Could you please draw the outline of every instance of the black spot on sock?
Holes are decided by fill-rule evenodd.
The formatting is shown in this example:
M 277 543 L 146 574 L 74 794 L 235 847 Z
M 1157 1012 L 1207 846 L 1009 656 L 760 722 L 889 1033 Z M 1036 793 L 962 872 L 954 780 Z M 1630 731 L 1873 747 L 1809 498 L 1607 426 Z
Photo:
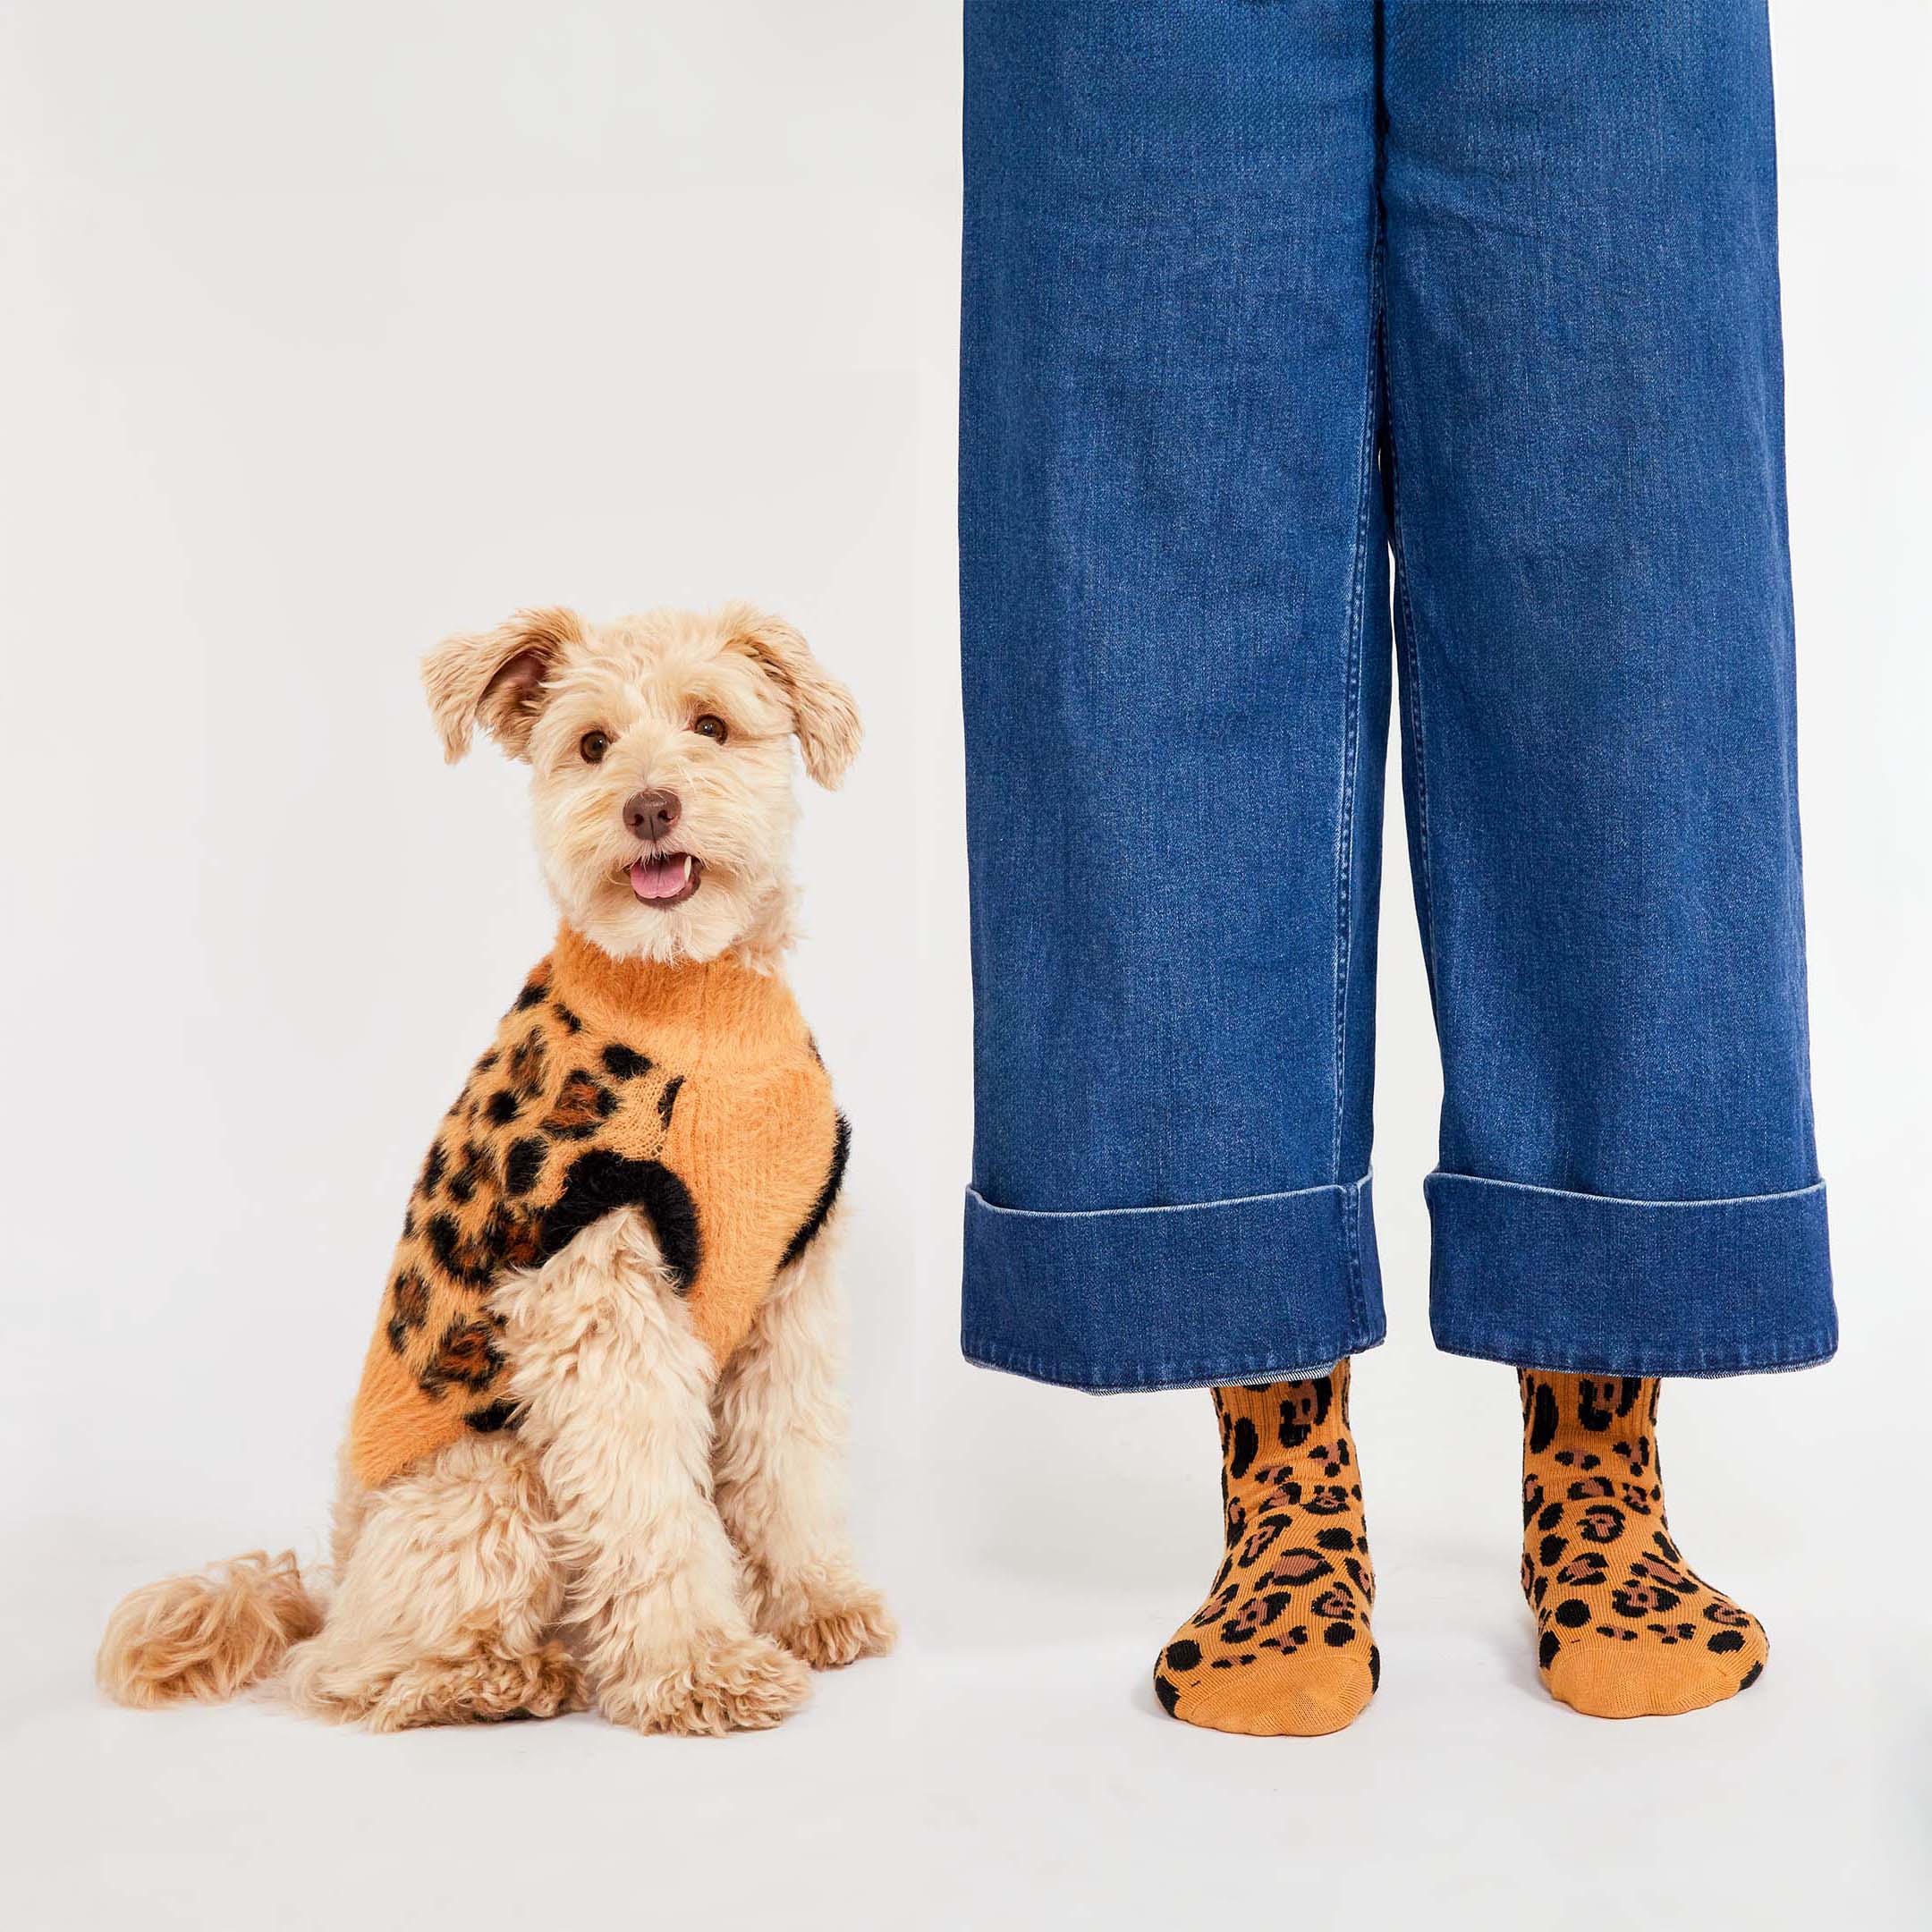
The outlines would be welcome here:
M 496 1126 L 505 1125 L 515 1119 L 520 1110 L 520 1104 L 515 1094 L 506 1089 L 497 1089 L 490 1095 L 485 1107 L 487 1117 Z
M 1171 1716 L 1175 1716 L 1179 1697 L 1177 1687 L 1162 1675 L 1157 1674 L 1154 1680 L 1154 1687 L 1157 1699 L 1165 1712 Z
M 446 1158 L 441 1140 L 434 1142 L 427 1156 L 419 1182 L 418 1191 L 426 1200 L 434 1198 L 446 1171 Z
M 1719 1653 L 1733 1652 L 1742 1648 L 1744 1645 L 1744 1635 L 1741 1631 L 1734 1629 L 1720 1631 L 1711 1635 L 1707 1641 L 1707 1648 L 1713 1652 Z
M 1355 1640 L 1357 1633 L 1356 1628 L 1352 1623 L 1333 1623 L 1327 1625 L 1324 1632 L 1324 1642 L 1331 1648 L 1342 1648 Z
M 583 1022 L 580 1016 L 560 1001 L 554 1004 L 554 1010 L 559 1021 L 572 1034 L 581 1032 Z
M 1590 1622 L 1591 1613 L 1589 1606 L 1583 1600 L 1572 1597 L 1559 1604 L 1553 1614 L 1555 1621 L 1564 1627 L 1573 1629 L 1580 1628 Z
M 1764 1665 L 1761 1660 L 1753 1664 L 1741 1680 L 1739 1687 L 1741 1690 L 1751 1687 L 1762 1674 Z
M 1546 1383 L 1539 1381 L 1535 1383 L 1529 1445 L 1531 1453 L 1541 1453 L 1554 1439 L 1560 1419 L 1554 1392 Z
M 1202 1656 L 1199 1644 L 1193 1640 L 1182 1639 L 1171 1643 L 1165 1653 L 1165 1659 L 1169 1668 L 1182 1672 L 1192 1671 L 1199 1666 Z
M 1246 1474 L 1252 1464 L 1259 1446 L 1258 1432 L 1251 1419 L 1245 1417 L 1236 1419 L 1233 1429 L 1228 1472 L 1231 1479 L 1238 1479 Z
M 1378 1690 L 1381 1672 L 1381 1662 L 1378 1646 L 1371 1645 L 1368 1661 L 1372 1692 Z
M 1611 1393 L 1608 1383 L 1599 1384 L 1591 1378 L 1584 1377 L 1579 1379 L 1578 1420 L 1580 1426 L 1594 1432 L 1608 1431 L 1614 1419 L 1611 1411 L 1600 1402 L 1599 1394 L 1606 1400 Z
M 525 983 L 514 1002 L 514 1010 L 529 1010 L 542 1003 L 547 991 L 547 984 L 534 979 Z
M 533 1135 L 520 1139 L 511 1144 L 504 1157 L 504 1187 L 509 1195 L 519 1196 L 528 1193 L 540 1176 L 547 1155 L 547 1142 L 540 1136 Z
M 604 1047 L 600 1057 L 604 1067 L 613 1077 L 622 1080 L 629 1080 L 650 1072 L 652 1063 L 647 1056 L 620 1043 L 613 1042 Z
M 1546 1631 L 1541 1638 L 1538 1648 L 1538 1662 L 1541 1668 L 1547 1669 L 1560 1649 L 1560 1640 L 1554 1631 Z
M 1552 1564 L 1559 1560 L 1567 1547 L 1567 1539 L 1560 1536 L 1547 1535 L 1542 1538 L 1538 1546 L 1538 1559 L 1545 1565 Z
M 467 1413 L 464 1418 L 465 1426 L 474 1432 L 483 1434 L 497 1432 L 513 1425 L 516 1404 L 511 1400 L 499 1400 L 485 1407 Z
M 1562 1520 L 1563 1511 L 1561 1504 L 1551 1504 L 1544 1509 L 1538 1520 L 1537 1525 L 1539 1530 L 1546 1532 L 1554 1530 Z
M 1332 1551 L 1345 1551 L 1353 1548 L 1355 1540 L 1352 1531 L 1342 1528 L 1323 1530 L 1318 1533 L 1315 1540 L 1320 1547 Z
M 685 1076 L 678 1075 L 667 1081 L 660 1091 L 656 1106 L 661 1123 L 667 1131 L 671 1125 L 677 1098 L 684 1083 Z

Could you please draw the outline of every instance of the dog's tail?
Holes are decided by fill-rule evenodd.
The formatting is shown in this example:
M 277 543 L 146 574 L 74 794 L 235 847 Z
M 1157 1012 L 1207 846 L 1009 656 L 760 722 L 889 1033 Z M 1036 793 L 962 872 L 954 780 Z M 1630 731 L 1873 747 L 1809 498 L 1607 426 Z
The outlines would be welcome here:
M 258 1550 L 198 1574 L 173 1577 L 139 1589 L 121 1602 L 110 1620 L 97 1658 L 97 1680 L 111 1698 L 130 1707 L 153 1707 L 183 1699 L 219 1702 L 275 1672 L 290 1646 L 318 1632 L 324 1614 L 306 1587 L 292 1550 L 273 1558 Z

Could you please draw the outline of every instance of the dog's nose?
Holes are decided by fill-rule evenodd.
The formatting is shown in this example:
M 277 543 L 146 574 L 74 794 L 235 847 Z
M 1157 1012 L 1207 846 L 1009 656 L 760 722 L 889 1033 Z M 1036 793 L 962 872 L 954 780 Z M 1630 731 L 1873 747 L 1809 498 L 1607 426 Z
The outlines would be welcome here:
M 632 835 L 647 842 L 662 839 L 677 822 L 681 812 L 681 801 L 675 793 L 667 790 L 653 788 L 634 793 L 623 806 L 623 821 Z

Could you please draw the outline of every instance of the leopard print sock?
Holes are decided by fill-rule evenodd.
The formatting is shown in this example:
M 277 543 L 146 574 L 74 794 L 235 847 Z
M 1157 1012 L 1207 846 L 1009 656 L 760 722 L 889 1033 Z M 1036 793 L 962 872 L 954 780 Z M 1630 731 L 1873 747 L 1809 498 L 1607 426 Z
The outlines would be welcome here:
M 1538 1665 L 1551 1694 L 1585 1714 L 1616 1717 L 1682 1713 L 1727 1699 L 1758 1680 L 1769 1649 L 1763 1626 L 1685 1567 L 1666 1524 L 1656 1436 L 1659 1382 L 1653 1378 L 1595 1377 L 1524 1370 L 1519 1372 L 1525 1427 L 1522 1588 L 1539 1626 Z
M 1343 1360 L 1328 1376 L 1257 1386 L 1224 1386 L 1212 1391 L 1220 1423 L 1227 1553 L 1206 1603 L 1165 1647 L 1155 1671 L 1154 1690 L 1170 1716 L 1208 1728 L 1255 1734 L 1319 1735 L 1347 1726 L 1368 1702 L 1379 1679 L 1379 1659 L 1368 1626 L 1375 1584 L 1365 1535 L 1360 1486 L 1348 1422 L 1349 1363 Z

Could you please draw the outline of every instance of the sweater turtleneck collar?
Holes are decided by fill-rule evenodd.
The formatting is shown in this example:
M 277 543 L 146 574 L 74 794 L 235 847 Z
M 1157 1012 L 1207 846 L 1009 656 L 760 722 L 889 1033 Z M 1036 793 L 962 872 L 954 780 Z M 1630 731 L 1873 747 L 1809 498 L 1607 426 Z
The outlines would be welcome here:
M 685 1032 L 700 1038 L 705 1051 L 764 1056 L 810 1050 L 808 1030 L 786 983 L 777 973 L 758 970 L 731 952 L 705 962 L 614 958 L 567 924 L 560 928 L 550 961 L 550 992 L 555 1001 L 622 1036 L 641 1029 Z

